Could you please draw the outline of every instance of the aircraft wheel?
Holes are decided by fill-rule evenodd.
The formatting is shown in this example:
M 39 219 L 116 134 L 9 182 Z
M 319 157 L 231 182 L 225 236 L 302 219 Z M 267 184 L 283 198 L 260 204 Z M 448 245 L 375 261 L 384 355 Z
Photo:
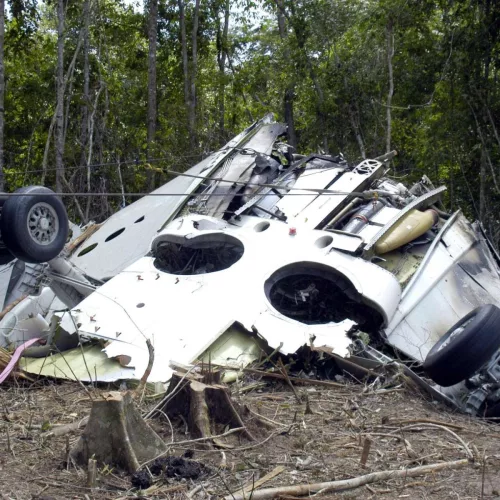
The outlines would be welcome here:
M 475 309 L 465 316 L 446 332 L 432 348 L 424 361 L 423 368 L 432 380 L 441 386 L 448 387 L 456 384 L 470 377 L 487 362 L 500 346 L 500 308 L 490 304 Z
M 66 210 L 61 200 L 53 195 L 53 191 L 43 186 L 30 186 L 19 189 L 14 192 L 25 195 L 8 197 L 2 208 L 0 226 L 3 241 L 8 250 L 16 257 L 26 262 L 35 263 L 46 262 L 56 257 L 63 249 L 68 236 L 69 226 Z

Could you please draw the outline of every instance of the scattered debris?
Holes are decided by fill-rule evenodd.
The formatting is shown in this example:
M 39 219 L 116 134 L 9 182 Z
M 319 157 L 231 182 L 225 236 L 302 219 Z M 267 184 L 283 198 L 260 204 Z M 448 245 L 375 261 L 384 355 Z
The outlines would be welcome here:
M 256 441 L 249 441 L 238 428 L 226 430 L 225 426 L 214 425 L 221 432 L 214 437 L 226 446 L 222 449 L 209 437 L 212 447 L 206 448 L 206 439 L 191 436 L 182 419 L 167 418 L 160 412 L 147 422 L 165 444 L 164 452 L 141 464 L 144 478 L 148 479 L 139 495 L 155 498 L 180 498 L 186 494 L 199 500 L 209 495 L 219 498 L 246 491 L 246 498 L 265 489 L 347 480 L 385 471 L 391 471 L 390 481 L 380 479 L 381 489 L 389 490 L 388 499 L 408 494 L 413 498 L 428 497 L 441 498 L 436 490 L 440 488 L 448 495 L 452 490 L 462 497 L 479 497 L 482 486 L 483 463 L 487 463 L 484 481 L 485 499 L 499 487 L 496 478 L 500 464 L 496 457 L 500 433 L 496 425 L 461 415 L 417 394 L 414 389 L 390 378 L 371 389 L 360 384 L 346 383 L 330 387 L 314 386 L 296 387 L 303 401 L 300 405 L 285 380 L 267 379 L 266 386 L 240 393 L 240 388 L 254 386 L 257 375 L 244 373 L 237 384 L 229 387 L 232 392 L 231 401 L 243 409 L 243 421 L 255 435 Z M 97 499 L 124 497 L 130 489 L 131 475 L 119 466 L 97 464 L 96 488 L 89 493 L 86 474 L 67 455 L 68 445 L 85 433 L 85 420 L 96 403 L 110 397 L 108 392 L 96 387 L 88 387 L 94 402 L 77 382 L 55 383 L 42 377 L 34 384 L 3 383 L 0 393 L 0 448 L 6 451 L 0 462 L 0 490 L 7 496 L 23 498 L 36 497 L 42 489 L 45 496 L 85 499 L 85 494 Z M 193 452 L 198 463 L 209 469 L 208 473 L 195 479 L 168 477 L 163 473 L 155 477 L 155 460 L 162 462 L 170 457 L 181 458 L 189 462 Z M 141 415 L 149 414 L 162 400 L 146 385 L 144 396 L 134 401 Z M 439 463 L 439 468 L 427 473 L 418 482 L 398 476 L 401 472 Z M 369 457 L 364 468 L 360 463 L 365 435 L 372 440 Z M 461 466 L 458 473 L 445 465 L 465 457 L 477 466 Z M 356 496 L 364 495 L 362 486 L 358 486 Z M 269 425 L 255 432 L 263 420 Z M 312 413 L 307 413 L 306 392 Z M 37 475 L 29 474 L 36 463 Z
M 468 459 L 463 459 L 450 462 L 432 464 L 408 469 L 398 470 L 392 470 L 377 472 L 351 479 L 310 484 L 303 484 L 286 487 L 270 488 L 252 492 L 252 499 L 259 500 L 278 498 L 285 496 L 309 496 L 312 494 L 323 494 L 338 491 L 342 491 L 357 488 L 361 486 L 390 479 L 421 476 L 443 470 L 449 470 L 463 467 L 469 464 Z M 245 494 L 232 494 L 225 497 L 225 500 L 246 500 Z
M 44 420 L 33 425 L 34 409 L 21 425 L 5 410 L 6 439 L 1 444 L 16 461 L 18 443 L 32 439 L 35 427 L 40 439 L 63 440 L 66 472 L 75 464 L 89 467 L 86 488 L 102 487 L 106 470 L 117 468 L 128 489 L 130 472 L 134 486 L 160 495 L 171 479 L 205 480 L 215 465 L 227 476 L 214 486 L 217 496 L 272 498 L 282 495 L 302 496 L 358 487 L 376 482 L 454 470 L 479 461 L 479 454 L 461 434 L 473 424 L 447 425 L 423 412 L 419 418 L 398 408 L 397 419 L 387 407 L 380 419 L 373 420 L 383 405 L 365 407 L 363 402 L 392 398 L 402 405 L 401 394 L 423 395 L 473 415 L 496 419 L 500 414 L 500 308 L 499 258 L 478 224 L 470 224 L 460 212 L 445 213 L 440 199 L 446 188 L 435 188 L 426 176 L 409 188 L 389 177 L 388 162 L 395 153 L 351 165 L 340 155 L 298 155 L 280 140 L 285 128 L 266 116 L 220 150 L 155 193 L 162 196 L 140 199 L 99 226 L 90 226 L 56 257 L 63 235 L 44 228 L 37 244 L 51 240 L 49 263 L 29 272 L 17 260 L 2 288 L 4 310 L 0 315 L 0 332 L 2 373 L 0 382 L 18 375 L 70 379 L 92 404 L 90 415 L 75 415 L 57 427 Z M 135 391 L 101 392 L 98 382 L 138 384 Z M 203 482 L 181 492 L 191 498 L 210 495 Z M 328 459 L 338 465 L 350 449 L 351 471 L 329 469 Z M 450 441 L 415 446 L 417 433 Z M 37 207 L 36 220 L 65 214 Z M 185 446 L 202 454 L 199 462 L 182 455 Z M 336 481 L 317 482 L 310 470 Z M 71 450 L 68 433 L 81 435 Z M 284 483 L 265 489 L 259 488 L 272 480 Z M 32 254 L 32 247 L 17 252 L 17 256 Z M 168 197 L 170 192 L 186 193 L 185 197 Z
M 441 200 L 445 187 L 435 187 L 427 177 L 408 187 L 390 177 L 389 162 L 396 152 L 350 165 L 342 155 L 300 155 L 281 141 L 285 128 L 267 115 L 237 136 L 224 147 L 155 192 L 155 197 L 146 197 L 124 208 L 101 225 L 91 225 L 67 244 L 64 252 L 36 271 L 40 280 L 24 279 L 31 294 L 0 318 L 0 342 L 11 351 L 30 338 L 42 337 L 44 344 L 28 348 L 20 365 L 26 372 L 90 382 L 140 379 L 150 361 L 148 341 L 156 352 L 147 381 L 166 384 L 173 374 L 172 362 L 193 366 L 205 362 L 241 369 L 276 352 L 292 360 L 304 346 L 324 355 L 313 376 L 304 370 L 297 378 L 340 380 L 346 372 L 353 380 L 375 382 L 377 378 L 366 364 L 369 360 L 389 365 L 397 358 L 413 363 L 415 383 L 468 414 L 493 417 L 500 413 L 500 336 L 493 327 L 500 315 L 499 258 L 478 224 L 470 224 L 460 212 L 445 213 Z M 12 293 L 24 271 L 16 262 L 4 294 L 11 302 L 21 296 Z M 57 207 L 45 214 L 37 204 L 36 218 L 62 215 Z M 60 235 L 43 229 L 43 237 L 60 241 Z M 186 193 L 186 197 L 169 197 L 170 192 Z M 292 386 L 297 383 L 279 371 Z

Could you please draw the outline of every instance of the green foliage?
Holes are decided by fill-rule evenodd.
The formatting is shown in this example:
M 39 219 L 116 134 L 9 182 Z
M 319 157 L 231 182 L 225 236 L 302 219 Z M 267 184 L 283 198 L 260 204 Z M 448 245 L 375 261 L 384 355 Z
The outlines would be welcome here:
M 201 1 L 197 34 L 196 113 L 196 145 L 189 138 L 188 113 L 185 100 L 178 0 L 159 0 L 157 63 L 157 126 L 155 144 L 147 144 L 146 122 L 148 54 L 147 13 L 135 11 L 128 3 L 111 0 L 91 1 L 89 50 L 90 92 L 87 102 L 84 95 L 83 2 L 67 0 L 65 38 L 66 106 L 65 159 L 66 177 L 75 191 L 88 190 L 86 164 L 109 164 L 92 168 L 91 190 L 120 192 L 117 162 L 129 162 L 121 167 L 125 191 L 146 190 L 149 174 L 140 166 L 148 148 L 158 160 L 153 167 L 185 169 L 265 113 L 272 112 L 285 121 L 284 96 L 290 94 L 299 149 L 304 153 L 316 150 L 342 151 L 350 161 L 357 161 L 365 150 L 368 157 L 385 153 L 389 83 L 388 36 L 394 47 L 392 62 L 394 91 L 390 112 L 392 123 L 391 146 L 399 152 L 393 172 L 411 182 L 424 174 L 449 186 L 447 202 L 450 209 L 462 208 L 468 215 L 481 218 L 497 245 L 500 238 L 500 225 L 496 216 L 500 199 L 496 184 L 500 185 L 499 95 L 500 5 L 492 0 L 454 2 L 449 0 L 231 0 L 228 40 L 222 38 L 226 0 Z M 7 12 L 5 47 L 6 96 L 5 101 L 5 169 L 7 189 L 12 190 L 24 184 L 41 182 L 45 155 L 47 166 L 45 182 L 53 185 L 55 156 L 51 125 L 55 111 L 56 21 L 55 1 L 11 0 Z M 103 220 L 117 207 L 119 200 L 101 201 L 91 203 L 88 216 Z M 194 0 L 185 2 L 187 53 L 191 62 Z M 82 119 L 85 107 L 92 118 L 92 147 L 82 141 Z M 156 185 L 168 179 L 156 173 Z M 72 206 L 72 217 L 78 219 L 80 213 Z M 76 52 L 74 69 L 69 68 Z

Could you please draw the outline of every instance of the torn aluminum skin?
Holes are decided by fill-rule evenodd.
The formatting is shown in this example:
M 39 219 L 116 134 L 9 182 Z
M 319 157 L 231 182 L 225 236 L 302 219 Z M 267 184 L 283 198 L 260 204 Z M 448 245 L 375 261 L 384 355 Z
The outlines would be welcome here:
M 92 362 L 79 365 L 81 379 L 112 380 L 141 377 L 148 363 L 147 338 L 155 347 L 155 360 L 149 380 L 165 382 L 171 375 L 171 363 L 191 364 L 203 358 L 222 365 L 243 366 L 272 349 L 291 354 L 304 344 L 330 347 L 340 356 L 347 356 L 367 335 L 370 342 L 382 349 L 384 344 L 410 361 L 423 362 L 431 349 L 450 327 L 476 307 L 488 304 L 500 305 L 499 259 L 478 226 L 470 224 L 460 212 L 446 214 L 440 201 L 445 187 L 435 188 L 426 177 L 411 187 L 390 179 L 386 158 L 365 160 L 350 166 L 341 156 L 297 155 L 281 141 L 285 128 L 267 117 L 251 126 L 217 152 L 154 192 L 113 215 L 64 265 L 60 261 L 49 264 L 48 277 L 59 284 L 59 297 L 68 307 L 51 323 L 67 336 L 100 343 L 102 349 Z M 487 398 L 494 395 L 499 356 L 492 352 L 492 362 L 472 382 L 441 390 L 460 407 L 478 409 Z M 41 367 L 38 360 L 25 363 L 30 372 Z M 103 369 L 102 354 L 116 362 Z M 371 347 L 358 354 L 371 358 L 376 350 Z

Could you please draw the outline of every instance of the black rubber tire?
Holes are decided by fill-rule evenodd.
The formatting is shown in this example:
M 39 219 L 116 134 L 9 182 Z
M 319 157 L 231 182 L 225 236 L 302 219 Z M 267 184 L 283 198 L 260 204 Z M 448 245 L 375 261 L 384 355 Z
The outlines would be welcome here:
M 6 248 L 1 248 L 0 251 L 0 265 L 4 265 L 9 263 L 15 259 L 15 256 L 10 253 Z
M 454 385 L 470 377 L 487 362 L 500 346 L 500 308 L 490 304 L 476 308 L 464 317 L 445 333 L 432 348 L 425 359 L 423 367 L 428 376 L 440 386 L 447 387 Z M 448 341 L 453 332 L 467 322 L 464 329 Z
M 25 262 L 34 263 L 46 262 L 58 256 L 64 247 L 68 236 L 69 226 L 66 210 L 61 200 L 57 197 L 52 195 L 53 191 L 43 186 L 31 186 L 18 189 L 15 193 L 22 193 L 26 196 L 9 197 L 5 202 L 2 208 L 0 226 L 3 241 L 8 250 L 17 258 Z M 39 202 L 50 206 L 58 219 L 58 230 L 53 241 L 47 244 L 42 244 L 33 239 L 28 228 L 28 219 L 31 209 Z

